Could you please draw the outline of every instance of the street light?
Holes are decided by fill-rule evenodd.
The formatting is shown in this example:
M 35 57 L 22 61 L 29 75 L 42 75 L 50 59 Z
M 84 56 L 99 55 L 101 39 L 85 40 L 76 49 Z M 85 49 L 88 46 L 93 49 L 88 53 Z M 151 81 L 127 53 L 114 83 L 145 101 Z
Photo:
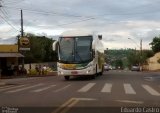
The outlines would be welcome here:
M 139 45 L 131 38 L 127 38 L 129 39 L 135 43 L 137 47 L 138 46 L 140 48 L 140 52 L 142 56 L 142 39 L 140 39 L 140 45 Z
M 140 49 L 140 53 L 139 51 L 140 55 L 140 59 L 139 64 L 140 66 L 140 70 L 142 70 L 142 61 L 141 63 L 142 57 L 142 39 L 140 39 L 140 46 L 131 38 L 127 38 L 129 39 L 135 43 Z
M 130 40 L 134 43 L 136 44 L 136 47 L 137 45 L 140 49 L 140 46 L 131 38 L 127 38 Z

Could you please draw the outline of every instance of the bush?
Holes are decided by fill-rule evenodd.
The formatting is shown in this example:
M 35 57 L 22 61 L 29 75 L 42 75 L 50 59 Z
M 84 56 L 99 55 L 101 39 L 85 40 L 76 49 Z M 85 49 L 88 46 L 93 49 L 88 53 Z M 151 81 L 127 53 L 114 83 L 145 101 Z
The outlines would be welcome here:
M 34 69 L 29 69 L 29 75 L 38 75 L 39 73 Z

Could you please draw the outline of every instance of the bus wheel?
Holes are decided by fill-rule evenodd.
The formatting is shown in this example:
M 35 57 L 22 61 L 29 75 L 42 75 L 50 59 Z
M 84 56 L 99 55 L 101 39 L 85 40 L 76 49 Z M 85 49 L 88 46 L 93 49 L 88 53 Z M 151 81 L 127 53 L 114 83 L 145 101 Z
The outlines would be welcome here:
M 96 75 L 92 75 L 91 78 L 94 79 L 95 79 Z
M 69 80 L 70 76 L 64 76 L 65 80 Z

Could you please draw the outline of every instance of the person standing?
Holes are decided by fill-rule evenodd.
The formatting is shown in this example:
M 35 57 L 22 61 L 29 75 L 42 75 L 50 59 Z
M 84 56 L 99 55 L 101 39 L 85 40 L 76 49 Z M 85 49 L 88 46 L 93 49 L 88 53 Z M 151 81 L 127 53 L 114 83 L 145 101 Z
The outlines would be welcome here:
M 48 68 L 44 65 L 42 69 L 42 75 L 45 75 L 46 73 L 46 69 Z

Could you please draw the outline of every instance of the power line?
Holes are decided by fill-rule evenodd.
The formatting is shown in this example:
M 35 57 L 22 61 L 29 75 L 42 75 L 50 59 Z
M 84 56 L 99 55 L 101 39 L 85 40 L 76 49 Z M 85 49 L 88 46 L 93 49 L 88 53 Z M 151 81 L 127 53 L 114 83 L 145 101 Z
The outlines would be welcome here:
M 7 10 L 4 9 L 6 8 L 1 8 L 6 15 L 8 16 L 8 14 Z
M 3 16 L 2 15 L 0 15 L 1 18 L 6 22 L 8 25 L 11 26 L 12 28 L 18 32 L 20 31 L 18 29 L 16 29 L 16 27 L 15 27 L 8 21 L 9 19 L 7 11 L 5 11 L 5 9 L 2 8 L 2 3 L 0 3 L 0 10 L 2 14 L 3 14 Z M 3 1 L 2 1 L 3 2 Z M 3 17 L 4 16 L 4 17 Z
M 10 2 L 6 2 L 2 1 L 5 5 L 8 5 L 18 3 L 23 1 L 25 0 L 18 0 L 20 1 L 16 1 L 12 2 L 14 1 Z
M 23 10 L 32 12 L 40 14 L 44 14 L 47 15 L 45 14 L 50 15 L 55 15 L 53 16 L 57 15 L 64 16 L 79 17 L 84 17 L 87 19 L 84 19 L 73 22 L 63 24 L 55 25 L 58 26 L 62 26 L 72 24 L 81 22 L 86 21 L 92 20 L 96 18 L 92 17 L 88 17 L 76 15 L 66 14 L 61 14 L 63 13 L 59 14 L 61 13 L 55 13 L 54 11 L 54 13 L 42 11 L 35 10 L 23 9 Z M 12 8 L 20 10 L 20 8 L 10 7 L 6 6 L 4 7 Z
M 158 12 L 159 14 L 159 10 L 157 10 L 153 11 L 153 10 L 149 12 L 144 11 L 142 12 L 138 12 L 128 13 L 130 12 L 115 14 L 109 14 L 111 13 L 106 14 L 91 16 L 84 16 L 80 15 L 68 14 L 64 13 L 50 12 L 42 11 L 34 10 L 23 8 L 23 10 L 34 13 L 39 14 L 47 15 L 51 15 L 56 16 L 56 15 L 60 16 L 69 17 L 73 17 L 82 18 L 82 17 L 86 19 L 94 18 L 97 19 L 101 17 L 108 16 L 119 16 L 123 15 L 121 16 L 133 15 L 137 15 L 142 14 L 140 15 L 145 14 L 153 14 L 153 12 L 156 13 Z M 5 7 L 15 9 L 16 9 L 20 10 L 21 8 L 14 7 L 4 6 L 2 7 Z M 105 19 L 104 17 L 103 19 Z
M 81 22 L 87 21 L 95 19 L 96 18 L 87 18 L 89 19 L 84 19 L 77 21 L 68 23 L 56 25 L 57 26 L 64 26 L 69 24 L 73 24 Z
M 55 12 L 41 11 L 31 9 L 21 8 L 14 7 L 6 6 L 7 5 L 1 7 L 5 7 L 15 9 L 22 10 L 20 9 L 30 12 L 37 13 L 38 14 L 51 15 L 55 16 L 55 15 L 68 17 L 72 17 L 83 18 L 81 17 L 86 18 L 91 18 L 88 16 L 84 16 L 72 14 L 61 13 Z
M 1 15 L 0 16 L 8 25 L 9 25 L 15 30 L 18 32 L 20 31 L 18 30 L 10 23 Z
M 0 10 L 3 15 L 8 19 L 8 14 L 6 14 L 2 8 Z
M 77 21 L 67 23 L 63 24 L 55 25 L 56 26 L 63 26 L 73 24 L 82 22 L 92 20 L 96 18 L 87 18 L 89 19 L 84 19 Z M 37 29 L 33 31 L 38 31 L 44 28 L 35 28 Z

